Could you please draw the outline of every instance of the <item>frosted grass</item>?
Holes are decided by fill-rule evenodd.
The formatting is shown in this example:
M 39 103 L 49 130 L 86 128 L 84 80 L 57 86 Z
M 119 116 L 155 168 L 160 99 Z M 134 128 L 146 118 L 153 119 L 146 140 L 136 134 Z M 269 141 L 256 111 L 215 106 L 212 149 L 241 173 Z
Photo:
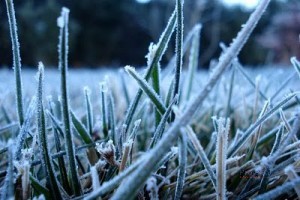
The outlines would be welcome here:
M 196 70 L 199 54 L 200 25 L 196 25 L 188 34 L 183 43 L 183 0 L 177 0 L 175 9 L 158 42 L 150 44 L 147 56 L 146 72 L 143 74 L 129 67 L 125 68 L 130 75 L 119 74 L 114 70 L 68 70 L 68 9 L 63 8 L 62 15 L 56 20 L 60 31 L 59 42 L 59 71 L 46 69 L 44 81 L 44 70 L 41 64 L 38 75 L 39 85 L 32 84 L 34 71 L 23 70 L 22 77 L 26 87 L 22 91 L 25 97 L 24 105 L 28 107 L 23 125 L 17 130 L 20 121 L 18 112 L 10 112 L 16 105 L 15 96 L 17 92 L 13 81 L 14 77 L 10 71 L 0 70 L 3 82 L 0 86 L 1 99 L 0 156 L 1 199 L 13 196 L 13 187 L 23 189 L 15 191 L 15 197 L 36 198 L 41 194 L 48 198 L 96 199 L 95 198 L 125 199 L 149 197 L 153 199 L 184 198 L 217 198 L 278 198 L 284 195 L 289 198 L 296 196 L 299 189 L 295 184 L 299 178 L 291 166 L 298 162 L 298 148 L 299 116 L 291 113 L 297 107 L 299 88 L 299 78 L 294 76 L 299 72 L 299 62 L 294 58 L 290 59 L 295 71 L 289 71 L 291 67 L 283 69 L 244 69 L 239 64 L 239 72 L 233 67 L 238 64 L 237 56 L 261 16 L 269 1 L 262 0 L 229 48 L 222 46 L 223 52 L 217 64 L 210 73 Z M 176 54 L 168 65 L 173 67 L 161 71 L 160 61 L 167 47 L 176 27 Z M 259 172 L 262 168 L 266 169 L 259 180 L 251 176 L 247 181 L 243 178 L 250 172 Z M 189 67 L 187 71 L 181 69 L 184 64 L 182 56 L 190 48 Z M 8 138 L 16 138 L 16 144 L 12 150 L 7 142 Z M 17 177 L 12 177 L 12 160 L 18 172 Z M 273 98 L 264 105 L 261 96 L 269 96 Z M 36 89 L 38 98 L 29 103 L 35 94 Z M 36 148 L 37 135 L 39 135 L 39 148 Z M 235 79 L 236 74 L 243 75 L 242 79 Z M 47 105 L 43 103 L 43 96 L 47 96 Z M 61 80 L 61 87 L 52 84 Z M 169 116 L 172 112 L 176 113 L 176 118 Z M 252 138 L 252 143 L 249 147 L 248 138 Z M 273 100 L 280 95 L 281 101 Z M 254 83 L 254 77 L 261 77 Z M 288 179 L 280 179 L 288 175 Z M 65 147 L 60 145 L 65 142 Z M 97 85 L 101 81 L 103 85 Z
M 77 196 L 80 196 L 82 193 L 82 191 L 78 176 L 78 171 L 75 159 L 74 142 L 71 125 L 69 99 L 67 80 L 68 64 L 68 37 L 69 9 L 63 8 L 61 12 L 61 16 L 58 19 L 58 25 L 60 29 L 59 42 L 58 46 L 59 60 L 59 67 L 61 74 L 61 96 L 62 108 L 61 108 L 63 116 L 64 132 L 65 143 L 65 147 L 67 151 L 67 156 L 69 164 L 69 168 L 71 175 L 71 181 L 73 193 Z
M 18 40 L 17 27 L 17 26 L 14 7 L 13 0 L 6 0 L 6 4 L 7 10 L 8 19 L 12 44 L 13 58 L 13 67 L 15 75 L 15 82 L 16 98 L 17 110 L 19 121 L 20 126 L 23 125 L 24 120 L 23 107 L 23 97 L 21 71 L 21 64 L 20 49 L 20 45 Z

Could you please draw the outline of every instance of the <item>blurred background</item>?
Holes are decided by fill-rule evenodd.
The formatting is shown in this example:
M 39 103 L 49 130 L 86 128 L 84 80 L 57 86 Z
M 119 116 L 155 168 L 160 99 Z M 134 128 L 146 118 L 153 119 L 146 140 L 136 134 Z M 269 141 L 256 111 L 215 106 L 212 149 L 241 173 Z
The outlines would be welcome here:
M 70 65 L 75 68 L 86 67 L 92 68 L 107 67 L 117 67 L 129 64 L 137 67 L 146 65 L 145 57 L 150 42 L 157 42 L 175 6 L 175 0 L 37 0 L 15 0 L 16 15 L 18 27 L 19 40 L 21 48 L 22 65 L 28 67 L 37 65 L 38 61 L 43 61 L 46 66 L 57 66 L 57 58 L 58 28 L 56 22 L 62 6 L 70 7 Z M 270 5 L 239 57 L 242 64 L 254 66 L 265 64 L 278 64 L 283 65 L 288 64 L 291 56 L 300 57 L 299 35 L 300 31 L 300 0 L 272 0 Z M 219 57 L 221 50 L 218 43 L 223 42 L 228 45 L 240 29 L 257 3 L 257 0 L 240 1 L 236 0 L 185 0 L 184 12 L 185 34 L 197 23 L 202 23 L 200 58 L 200 66 L 205 67 L 209 65 L 210 60 Z M 0 1 L 0 67 L 10 67 L 12 62 L 11 45 L 6 10 L 5 1 Z M 166 63 L 174 53 L 175 40 L 173 39 L 162 62 Z

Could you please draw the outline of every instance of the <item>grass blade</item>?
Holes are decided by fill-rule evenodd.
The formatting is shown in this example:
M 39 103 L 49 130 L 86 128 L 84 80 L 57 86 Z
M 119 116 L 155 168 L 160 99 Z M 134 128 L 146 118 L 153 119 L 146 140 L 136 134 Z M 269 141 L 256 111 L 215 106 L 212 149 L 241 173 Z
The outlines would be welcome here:
M 184 55 L 187 51 L 190 44 L 197 29 L 198 24 L 196 24 L 192 29 L 186 36 L 183 43 L 183 53 Z M 163 78 L 166 78 L 171 72 L 175 71 L 174 66 L 175 66 L 176 58 L 176 53 L 170 60 L 166 66 L 162 74 Z
M 136 72 L 134 68 L 129 66 L 125 66 L 125 69 L 127 72 L 129 74 L 135 79 L 141 88 L 149 98 L 156 107 L 157 110 L 162 114 L 164 114 L 166 110 L 166 108 L 164 104 L 160 98 L 157 94 L 141 76 Z
M 43 99 L 43 87 L 44 71 L 44 67 L 42 63 L 39 63 L 38 82 L 38 86 L 37 113 L 37 126 L 39 134 L 40 151 L 42 152 L 43 162 L 46 168 L 47 179 L 49 183 L 51 190 L 51 197 L 54 199 L 62 199 L 61 193 L 59 189 L 58 183 L 53 166 L 52 160 L 50 156 L 50 153 L 47 140 L 46 129 L 46 125 L 44 112 Z
M 17 110 L 19 121 L 20 126 L 22 126 L 24 122 L 23 98 L 22 89 L 21 67 L 21 63 L 20 50 L 19 51 L 20 45 L 18 39 L 17 29 L 17 25 L 15 15 L 13 0 L 6 0 L 7 11 L 10 30 L 10 34 L 12 43 L 13 59 L 13 67 L 15 75 L 16 92 L 16 96 Z
M 285 174 L 287 174 L 290 181 L 296 180 L 300 178 L 299 177 L 296 172 L 293 166 L 291 165 L 290 165 L 284 169 Z M 297 194 L 298 198 L 300 197 L 300 187 L 299 185 L 295 185 L 294 188 Z
M 59 55 L 59 68 L 61 72 L 61 91 L 62 105 L 63 119 L 65 139 L 65 147 L 67 152 L 67 156 L 69 165 L 69 170 L 71 174 L 71 180 L 73 193 L 77 196 L 82 195 L 82 191 L 78 176 L 78 172 L 76 164 L 74 148 L 73 144 L 73 136 L 71 127 L 70 114 L 69 101 L 67 83 L 68 58 L 68 35 L 69 9 L 63 7 L 61 15 L 58 19 L 58 24 L 60 28 L 60 32 L 58 49 Z
M 3 186 L 1 188 L 1 200 L 4 200 L 12 198 L 13 200 L 14 196 L 14 174 L 13 157 L 13 144 L 12 140 L 9 140 L 8 143 L 9 148 L 8 149 L 8 164 L 7 171 Z
M 167 25 L 159 40 L 157 44 L 156 50 L 154 54 L 153 59 L 151 63 L 148 67 L 146 72 L 143 79 L 147 80 L 150 78 L 152 71 L 154 67 L 161 59 L 166 49 L 173 32 L 175 28 L 176 23 L 176 12 L 174 11 L 171 16 Z M 126 124 L 128 128 L 133 120 L 133 116 L 135 112 L 143 92 L 140 88 L 130 105 L 128 109 L 125 117 L 124 124 Z
M 91 137 L 86 129 L 82 123 L 76 116 L 73 111 L 70 111 L 72 122 L 76 130 L 81 137 L 85 143 L 85 144 L 89 144 L 94 142 L 93 141 Z
M 188 134 L 189 139 L 193 145 L 195 149 L 196 149 L 199 156 L 205 168 L 206 169 L 210 179 L 214 187 L 216 188 L 216 176 L 214 172 L 207 156 L 203 148 L 196 135 L 190 126 L 186 128 L 187 136 Z
M 154 132 L 153 138 L 151 142 L 149 148 L 150 146 L 150 149 L 154 147 L 160 139 L 161 138 L 165 128 L 165 126 L 170 115 L 172 110 L 172 106 L 177 102 L 178 98 L 177 96 L 176 96 L 171 103 L 164 114 L 159 124 L 156 129 L 155 134 Z
M 120 69 L 120 71 L 119 71 L 122 88 L 122 89 L 124 93 L 125 99 L 128 107 L 130 104 L 130 98 L 127 85 L 126 86 L 125 79 L 124 74 L 125 74 L 123 70 L 124 69 Z
M 241 73 L 243 75 L 253 88 L 256 88 L 256 84 L 255 83 L 246 72 L 238 61 L 236 61 L 235 60 L 234 65 Z M 268 100 L 268 99 L 263 92 L 259 89 L 258 90 L 259 94 L 265 99 L 263 100 Z
M 179 151 L 179 158 L 178 156 L 179 162 L 178 176 L 177 179 L 176 186 L 174 199 L 177 200 L 179 200 L 181 197 L 183 190 L 185 180 L 185 176 L 187 163 L 187 139 L 185 133 L 182 133 L 181 136 L 178 141 Z
M 293 63 L 294 68 L 296 71 L 299 77 L 300 77 L 300 64 L 296 57 L 292 57 L 291 60 L 292 65 Z
M 42 194 L 44 195 L 46 199 L 50 199 L 50 194 L 48 189 L 44 187 L 40 182 L 39 184 L 39 181 L 31 175 L 30 175 L 29 179 L 30 178 L 31 185 L 35 190 L 35 192 L 39 193 L 37 194 Z
M 174 80 L 173 99 L 177 94 L 180 101 L 180 81 L 182 69 L 183 61 L 183 47 L 182 49 L 183 43 L 183 8 L 184 0 L 176 0 L 176 15 L 177 19 L 176 40 L 176 63 Z M 175 118 L 175 114 L 171 115 L 172 121 L 174 116 L 174 118 Z
M 195 26 L 195 30 L 193 34 L 192 46 L 190 52 L 189 61 L 188 76 L 187 80 L 188 80 L 186 92 L 186 100 L 188 101 L 190 99 L 191 93 L 193 87 L 194 79 L 195 74 L 197 70 L 199 57 L 200 36 L 200 33 L 202 26 L 199 24 Z
M 217 138 L 216 153 L 217 151 L 216 158 L 216 175 L 217 179 L 216 184 L 217 200 L 222 200 L 226 199 L 226 166 L 228 137 L 229 132 L 230 122 L 229 118 L 225 120 L 224 118 L 220 118 L 218 121 L 218 133 Z
M 90 98 L 90 94 L 91 92 L 89 88 L 87 87 L 85 87 L 84 90 L 85 99 L 86 103 L 87 118 L 87 122 L 88 132 L 92 137 L 93 131 L 93 116 L 91 104 Z
M 110 139 L 114 141 L 115 145 L 117 143 L 116 138 L 115 140 L 116 134 L 116 123 L 115 114 L 114 99 L 112 94 L 110 93 L 109 92 L 108 103 L 108 122 L 110 129 Z
M 36 108 L 36 101 L 35 97 L 33 97 L 30 103 L 26 112 L 26 117 L 24 122 L 20 130 L 16 140 L 16 147 L 14 150 L 14 160 L 19 160 L 21 155 L 21 151 L 24 145 L 28 133 L 30 128 L 30 124 L 32 120 L 33 115 Z
M 154 67 L 152 74 L 152 80 L 153 88 L 157 95 L 160 96 L 160 70 L 161 72 L 160 66 L 155 66 L 157 67 Z M 157 109 L 155 112 L 155 117 L 156 125 L 157 127 L 161 119 L 161 115 L 159 111 Z
M 108 91 L 107 84 L 108 83 L 104 81 L 99 84 L 100 85 L 101 99 L 101 104 L 102 120 L 102 127 L 103 133 L 105 138 L 107 138 L 108 134 L 108 126 L 107 121 L 108 123 L 107 116 L 107 112 L 106 105 L 107 107 L 106 100 L 106 94 Z
M 284 185 L 279 186 L 274 189 L 269 191 L 254 198 L 254 200 L 262 200 L 271 199 L 275 199 L 280 195 L 288 192 L 294 188 L 295 186 L 300 185 L 300 178 L 297 179 L 283 184 Z

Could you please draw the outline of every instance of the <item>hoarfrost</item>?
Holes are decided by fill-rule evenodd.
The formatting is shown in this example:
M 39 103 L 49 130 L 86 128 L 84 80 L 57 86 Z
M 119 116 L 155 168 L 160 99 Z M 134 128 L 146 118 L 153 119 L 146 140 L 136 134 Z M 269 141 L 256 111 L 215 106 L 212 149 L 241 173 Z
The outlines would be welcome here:
M 64 26 L 64 21 L 63 16 L 61 16 L 57 18 L 57 25 L 59 28 L 63 28 Z

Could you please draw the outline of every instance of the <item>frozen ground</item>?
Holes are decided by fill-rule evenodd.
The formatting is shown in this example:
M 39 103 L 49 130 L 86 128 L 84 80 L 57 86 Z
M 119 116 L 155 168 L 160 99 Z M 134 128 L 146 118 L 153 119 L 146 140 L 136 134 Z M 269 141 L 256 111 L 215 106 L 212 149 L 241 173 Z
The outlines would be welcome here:
M 70 95 L 72 104 L 75 110 L 79 104 L 83 105 L 83 87 L 88 86 L 92 92 L 92 101 L 99 100 L 99 82 L 104 81 L 106 75 L 109 77 L 108 85 L 112 87 L 116 102 L 117 101 L 124 101 L 124 97 L 120 77 L 120 69 L 115 69 L 111 70 L 105 69 L 92 70 L 82 69 L 78 69 L 74 70 L 69 70 L 68 78 Z M 300 83 L 297 75 L 292 66 L 288 67 L 269 67 L 246 69 L 246 72 L 255 84 L 257 77 L 260 77 L 259 86 L 260 90 L 267 98 L 271 98 L 271 101 L 279 101 L 283 94 L 289 93 L 292 89 L 294 91 L 299 90 Z M 236 71 L 234 80 L 233 97 L 233 104 L 239 104 L 244 97 L 249 101 L 254 98 L 255 89 L 237 69 Z M 13 70 L 1 69 L 0 74 L 1 85 L 0 83 L 1 101 L 3 105 L 14 105 L 14 75 Z M 45 96 L 53 95 L 53 98 L 57 98 L 60 85 L 60 75 L 58 69 L 46 69 L 45 74 Z M 30 97 L 35 94 L 36 90 L 36 70 L 32 69 L 23 69 L 22 74 L 25 102 L 28 102 Z M 227 72 L 222 78 L 207 101 L 218 101 L 222 102 L 226 98 L 230 82 L 231 72 Z M 201 70 L 196 74 L 193 90 L 195 94 L 201 89 L 203 84 L 209 76 L 209 71 Z M 134 95 L 137 88 L 137 83 L 126 74 L 124 74 L 125 82 L 130 94 Z M 162 95 L 165 95 L 166 91 L 169 86 L 172 76 L 168 75 L 167 77 L 161 77 L 162 81 Z M 282 85 L 289 77 L 292 77 L 282 90 L 278 91 Z M 216 99 L 214 94 L 218 94 L 218 99 Z M 184 75 L 182 81 L 186 81 Z M 275 94 L 277 95 L 274 99 L 272 98 Z M 220 99 L 220 95 L 225 97 Z M 184 95 L 184 88 L 182 88 L 183 92 Z

